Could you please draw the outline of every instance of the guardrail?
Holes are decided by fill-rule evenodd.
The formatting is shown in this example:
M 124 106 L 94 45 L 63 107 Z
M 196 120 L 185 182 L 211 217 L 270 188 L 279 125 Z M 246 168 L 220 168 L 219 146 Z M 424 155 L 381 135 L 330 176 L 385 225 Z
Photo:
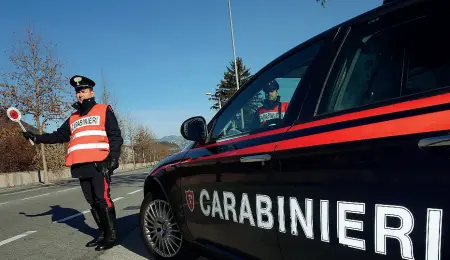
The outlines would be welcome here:
M 4 188 L 21 186 L 33 184 L 42 183 L 43 182 L 39 171 L 26 171 L 23 172 L 0 173 L 0 188 Z M 48 171 L 49 182 L 72 179 L 70 171 L 70 168 L 65 168 L 58 171 Z M 158 163 L 158 161 L 154 162 L 148 163 L 136 163 L 136 166 L 132 163 L 121 165 L 113 173 L 118 173 L 139 168 L 150 167 Z

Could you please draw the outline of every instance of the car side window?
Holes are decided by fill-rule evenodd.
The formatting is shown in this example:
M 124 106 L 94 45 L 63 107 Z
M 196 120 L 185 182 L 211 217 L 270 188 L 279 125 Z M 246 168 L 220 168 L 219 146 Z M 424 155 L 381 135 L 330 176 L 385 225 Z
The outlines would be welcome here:
M 319 50 L 323 42 L 316 42 L 309 46 L 296 52 L 278 63 L 254 79 L 232 102 L 218 117 L 212 132 L 211 140 L 214 141 L 231 138 L 247 134 L 264 129 L 273 129 L 283 125 L 283 118 L 289 107 L 289 104 L 297 88 L 301 85 L 301 81 Z
M 442 38 L 442 33 L 437 25 L 442 24 L 448 24 L 449 19 L 441 14 L 420 18 L 416 20 L 372 31 L 368 31 L 369 25 L 360 27 L 350 34 L 337 58 L 326 85 L 316 113 L 318 115 L 351 109 L 380 102 L 450 86 L 449 75 L 449 50 Z
M 450 49 L 447 42 L 443 38 L 442 29 L 440 25 L 444 26 L 450 24 L 450 19 L 448 15 L 437 15 L 433 17 L 426 19 L 412 28 L 407 35 L 405 47 L 405 76 L 404 85 L 402 89 L 402 96 L 411 95 L 447 87 L 450 87 Z

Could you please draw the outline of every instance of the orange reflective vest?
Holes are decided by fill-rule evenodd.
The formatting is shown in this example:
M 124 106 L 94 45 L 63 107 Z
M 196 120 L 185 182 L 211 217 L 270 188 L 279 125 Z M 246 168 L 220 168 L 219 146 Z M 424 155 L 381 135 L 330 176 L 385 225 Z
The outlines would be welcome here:
M 283 119 L 288 107 L 289 103 L 287 102 L 280 102 L 278 105 L 271 109 L 265 108 L 266 107 L 261 107 L 257 110 L 257 114 L 259 118 L 260 124 L 264 124 L 267 121 L 273 119 Z
M 69 122 L 71 134 L 70 140 L 66 157 L 66 166 L 70 166 L 74 164 L 101 161 L 107 158 L 110 151 L 109 144 L 109 140 L 107 136 L 105 124 L 106 120 L 106 112 L 109 105 L 103 104 L 95 104 L 86 116 L 81 116 L 78 111 L 73 113 L 70 118 Z

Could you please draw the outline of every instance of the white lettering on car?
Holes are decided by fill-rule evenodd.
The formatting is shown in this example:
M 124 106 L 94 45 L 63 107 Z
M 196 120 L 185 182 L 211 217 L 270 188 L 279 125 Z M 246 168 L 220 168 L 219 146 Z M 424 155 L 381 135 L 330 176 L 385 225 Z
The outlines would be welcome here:
M 291 234 L 297 236 L 298 236 L 297 221 L 299 221 L 302 227 L 304 233 L 307 238 L 312 239 L 314 238 L 313 231 L 313 224 L 312 199 L 305 199 L 305 206 L 306 218 L 299 206 L 297 199 L 298 198 L 292 197 L 290 199 L 290 206 L 291 228 Z
M 329 231 L 329 201 L 327 200 L 321 200 L 320 203 L 320 207 L 321 227 L 321 241 L 326 242 L 330 242 Z
M 363 231 L 363 223 L 362 221 L 347 219 L 347 213 L 361 214 L 365 214 L 365 204 L 363 203 L 350 202 L 338 201 L 337 203 L 338 211 L 338 233 L 339 243 L 343 244 L 356 249 L 364 250 L 366 249 L 365 240 L 362 239 L 352 238 L 348 236 L 346 230 L 348 229 L 358 231 Z
M 218 192 L 214 190 L 213 195 L 212 213 L 211 216 L 214 217 L 215 217 L 216 213 L 218 213 L 221 219 L 225 219 L 224 218 L 222 210 L 220 203 L 220 200 L 218 196 Z
M 205 208 L 203 201 L 205 197 L 207 199 L 205 200 L 210 200 L 209 194 L 207 190 L 203 189 L 202 189 L 200 193 L 200 205 L 202 213 L 206 216 L 209 216 L 211 211 L 211 206 L 209 205 L 208 204 Z
M 273 203 L 271 197 L 263 194 L 257 194 L 251 201 L 247 193 L 243 193 L 239 203 L 235 193 L 226 191 L 220 193 L 214 189 L 211 200 L 210 191 L 202 189 L 199 196 L 200 208 L 204 216 L 223 219 L 246 225 L 263 229 L 273 229 L 275 220 L 273 213 Z M 414 216 L 410 210 L 403 206 L 393 205 L 375 204 L 374 231 L 375 253 L 385 255 L 390 253 L 387 249 L 388 239 L 398 241 L 401 257 L 405 259 L 415 259 L 413 238 L 409 235 L 413 232 L 415 225 Z M 289 206 L 290 234 L 298 237 L 298 222 L 302 228 L 306 238 L 314 240 L 313 227 L 313 199 L 307 198 L 299 205 L 297 197 L 290 197 L 288 203 L 282 195 L 277 197 L 277 207 L 279 232 L 287 234 L 285 206 Z M 366 215 L 366 203 L 345 201 L 337 201 L 337 216 L 336 220 L 337 228 L 337 239 L 340 244 L 359 250 L 366 250 L 366 240 L 348 236 L 347 229 L 364 233 L 364 222 L 357 219 L 357 214 Z M 425 243 L 425 260 L 441 260 L 441 253 L 443 209 L 427 208 Z M 330 225 L 329 200 L 320 200 L 320 229 L 322 242 L 330 243 Z M 399 220 L 399 226 L 389 226 L 387 218 L 395 218 Z M 251 208 L 251 204 L 255 205 L 256 213 L 256 222 Z M 239 204 L 239 212 L 237 207 Z
M 260 194 L 256 195 L 256 201 L 257 221 L 258 227 L 266 229 L 272 229 L 274 224 L 274 220 L 273 216 L 271 212 L 272 208 L 272 202 L 269 196 L 263 195 L 258 195 Z M 263 221 L 263 215 L 267 216 L 268 220 L 267 221 Z M 264 204 L 265 206 L 261 205 Z
M 278 214 L 279 228 L 279 232 L 284 233 L 286 233 L 285 221 L 284 204 L 284 197 L 282 196 L 278 196 Z
M 403 207 L 390 205 L 380 205 L 376 204 L 375 207 L 375 213 L 376 217 L 375 222 L 375 252 L 380 254 L 387 255 L 386 248 L 386 242 L 387 238 L 390 238 L 398 240 L 400 244 L 402 259 L 414 259 L 413 252 L 413 243 L 409 235 L 414 228 L 414 218 L 411 212 L 407 209 Z M 400 227 L 387 227 L 387 217 L 394 217 L 400 219 Z
M 253 215 L 250 207 L 250 203 L 248 197 L 249 196 L 245 193 L 243 193 L 241 201 L 240 211 L 239 218 L 239 223 L 244 224 L 244 220 L 245 218 L 249 220 L 251 226 L 255 226 L 255 223 Z
M 229 220 L 229 212 L 231 212 L 233 217 L 233 220 L 236 224 L 237 222 L 237 216 L 235 208 L 236 203 L 234 194 L 231 192 L 225 192 L 224 190 L 223 195 L 223 199 L 224 209 L 225 219 L 228 220 Z M 228 199 L 232 201 L 231 202 L 229 205 L 228 200 Z
M 426 240 L 426 260 L 437 260 L 441 259 L 441 250 L 442 228 L 442 221 L 443 209 L 427 209 L 427 217 Z

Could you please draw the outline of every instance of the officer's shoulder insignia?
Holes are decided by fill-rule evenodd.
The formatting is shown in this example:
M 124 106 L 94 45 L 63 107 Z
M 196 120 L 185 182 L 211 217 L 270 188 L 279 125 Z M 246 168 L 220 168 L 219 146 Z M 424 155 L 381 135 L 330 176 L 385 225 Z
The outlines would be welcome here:
M 114 111 L 111 106 L 111 105 L 107 105 L 107 109 L 109 109 L 114 115 Z

